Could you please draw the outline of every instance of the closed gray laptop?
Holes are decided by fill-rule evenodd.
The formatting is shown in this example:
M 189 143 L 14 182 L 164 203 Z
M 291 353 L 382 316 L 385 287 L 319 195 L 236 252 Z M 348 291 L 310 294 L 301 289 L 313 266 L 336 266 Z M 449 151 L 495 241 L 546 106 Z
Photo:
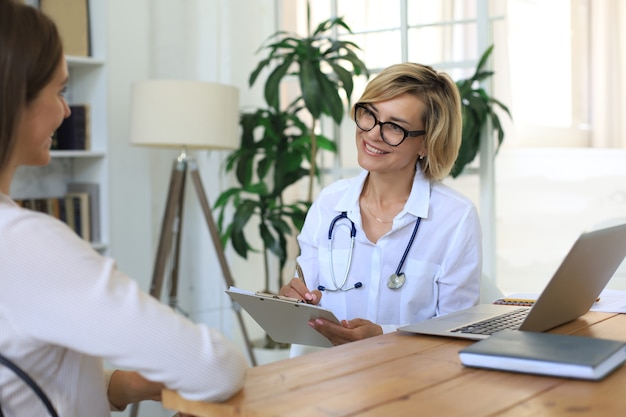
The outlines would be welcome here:
M 400 331 L 413 333 L 446 336 L 478 340 L 483 339 L 500 330 L 500 326 L 506 329 L 542 332 L 573 320 L 584 314 L 588 311 L 626 256 L 626 224 L 581 234 L 549 282 L 532 307 L 486 304 L 481 304 L 471 308 L 447 315 L 400 327 Z M 507 321 L 507 316 L 517 316 Z

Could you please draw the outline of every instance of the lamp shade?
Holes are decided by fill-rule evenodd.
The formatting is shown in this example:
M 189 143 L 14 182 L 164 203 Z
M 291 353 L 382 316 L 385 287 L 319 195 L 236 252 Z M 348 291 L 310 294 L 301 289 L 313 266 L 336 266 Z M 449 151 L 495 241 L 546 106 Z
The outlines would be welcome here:
M 132 88 L 130 126 L 130 143 L 135 145 L 179 148 L 183 147 L 209 149 L 233 149 L 237 147 L 239 117 L 238 88 L 215 83 L 181 80 L 147 80 L 135 83 Z

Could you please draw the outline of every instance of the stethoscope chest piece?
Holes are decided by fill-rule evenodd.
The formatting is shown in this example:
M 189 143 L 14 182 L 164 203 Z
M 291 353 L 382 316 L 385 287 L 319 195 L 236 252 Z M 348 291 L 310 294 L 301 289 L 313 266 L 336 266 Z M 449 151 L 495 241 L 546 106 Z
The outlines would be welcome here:
M 403 286 L 405 282 L 406 278 L 404 273 L 397 274 L 395 273 L 389 277 L 387 284 L 388 288 L 393 289 L 397 289 Z

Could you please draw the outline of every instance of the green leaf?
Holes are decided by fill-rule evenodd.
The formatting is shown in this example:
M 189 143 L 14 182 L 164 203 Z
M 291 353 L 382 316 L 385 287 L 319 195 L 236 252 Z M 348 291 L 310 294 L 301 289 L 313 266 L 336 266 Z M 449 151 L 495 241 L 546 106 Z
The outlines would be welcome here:
M 501 109 L 506 112 L 507 115 L 511 118 L 512 118 L 512 116 L 510 112 L 508 107 L 504 104 L 498 100 L 492 97 L 491 96 L 490 101 L 495 104 Z
M 233 224 L 233 230 L 236 232 L 242 232 L 248 222 L 254 213 L 259 203 L 251 200 L 244 200 L 237 206 L 232 224 Z
M 250 153 L 242 154 L 239 160 L 236 165 L 236 176 L 238 180 L 241 184 L 245 186 L 251 182 L 252 178 L 253 167 L 254 161 L 254 155 Z
M 351 97 L 353 89 L 353 81 L 352 74 L 347 70 L 341 66 L 333 62 L 329 62 L 334 72 L 338 77 L 341 84 L 346 93 L 347 97 Z
M 273 236 L 268 227 L 265 223 L 261 223 L 259 226 L 260 233 L 265 249 L 269 250 L 273 253 L 277 255 L 282 255 L 283 252 L 280 247 L 280 242 Z
M 261 61 L 260 61 L 256 68 L 251 74 L 249 78 L 249 86 L 252 87 L 256 81 L 257 78 L 261 71 L 271 62 L 271 58 L 267 58 Z
M 237 187 L 233 187 L 226 190 L 219 195 L 218 198 L 214 204 L 214 208 L 219 208 L 225 206 L 228 202 L 233 196 L 241 191 L 241 188 Z
M 329 138 L 325 136 L 321 135 L 316 135 L 317 141 L 317 145 L 318 149 L 321 149 L 333 152 L 337 152 L 337 146 L 336 142 Z
M 257 163 L 257 175 L 259 179 L 264 179 L 270 171 L 272 168 L 275 162 L 275 158 L 271 157 L 263 157 L 265 158 L 260 158 Z
M 232 224 L 227 227 L 224 230 L 222 227 L 222 223 L 220 220 L 219 225 L 220 225 L 220 229 L 222 232 L 220 235 L 220 239 L 222 247 L 226 247 L 230 236 L 231 236 L 232 230 Z
M 321 89 L 319 82 L 319 75 L 321 71 L 317 64 L 309 61 L 301 62 L 300 67 L 299 80 L 303 98 L 307 108 L 314 119 L 319 119 L 321 114 L 323 97 L 320 93 Z
M 262 182 L 256 182 L 258 183 L 251 184 L 245 187 L 244 190 L 245 192 L 261 196 L 269 194 L 268 193 L 268 189 L 266 184 Z
M 232 231 L 230 236 L 232 245 L 237 254 L 247 260 L 247 255 L 249 247 L 248 243 L 245 238 L 245 234 L 241 231 Z
M 331 18 L 324 21 L 318 24 L 318 25 L 314 31 L 312 36 L 315 37 L 325 32 L 333 26 L 333 21 L 335 20 Z
M 271 223 L 276 230 L 279 234 L 290 235 L 292 231 L 291 227 L 287 223 L 281 216 L 284 215 L 284 212 L 280 211 L 270 217 Z
M 477 73 L 482 70 L 483 67 L 485 66 L 488 59 L 493 50 L 494 46 L 493 43 L 492 45 L 488 47 L 481 57 L 478 64 L 477 63 L 476 72 Z
M 369 71 L 366 66 L 364 62 L 359 58 L 353 50 L 346 50 L 344 55 L 339 56 L 335 58 L 336 62 L 343 60 L 348 62 L 352 65 L 355 75 L 359 75 L 363 74 L 369 77 Z
M 265 98 L 268 104 L 272 107 L 278 110 L 279 108 L 279 91 L 280 83 L 286 74 L 293 60 L 293 56 L 291 59 L 287 59 L 280 65 L 272 71 L 265 85 Z
M 287 259 L 287 242 L 285 236 L 281 234 L 278 234 L 278 238 L 280 243 L 281 253 L 277 255 L 279 258 L 279 268 L 282 272 L 282 270 L 285 266 Z M 278 273 L 278 286 L 279 288 L 283 286 L 282 278 L 282 274 Z
M 338 93 L 337 85 L 329 79 L 323 74 L 319 74 L 318 82 L 321 87 L 323 96 L 325 97 L 324 106 L 327 111 L 327 114 L 332 117 L 336 124 L 340 124 L 343 118 L 344 110 L 342 100 Z

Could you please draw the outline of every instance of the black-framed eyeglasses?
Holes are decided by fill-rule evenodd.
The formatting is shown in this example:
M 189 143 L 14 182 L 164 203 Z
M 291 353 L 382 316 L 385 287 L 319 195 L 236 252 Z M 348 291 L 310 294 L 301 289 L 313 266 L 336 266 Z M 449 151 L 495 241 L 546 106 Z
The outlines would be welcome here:
M 376 125 L 380 126 L 381 139 L 390 146 L 398 146 L 408 137 L 415 137 L 423 135 L 427 132 L 423 130 L 414 131 L 410 131 L 395 123 L 391 122 L 380 122 L 372 111 L 362 104 L 358 103 L 355 106 L 354 120 L 358 128 L 364 131 L 371 131 Z

